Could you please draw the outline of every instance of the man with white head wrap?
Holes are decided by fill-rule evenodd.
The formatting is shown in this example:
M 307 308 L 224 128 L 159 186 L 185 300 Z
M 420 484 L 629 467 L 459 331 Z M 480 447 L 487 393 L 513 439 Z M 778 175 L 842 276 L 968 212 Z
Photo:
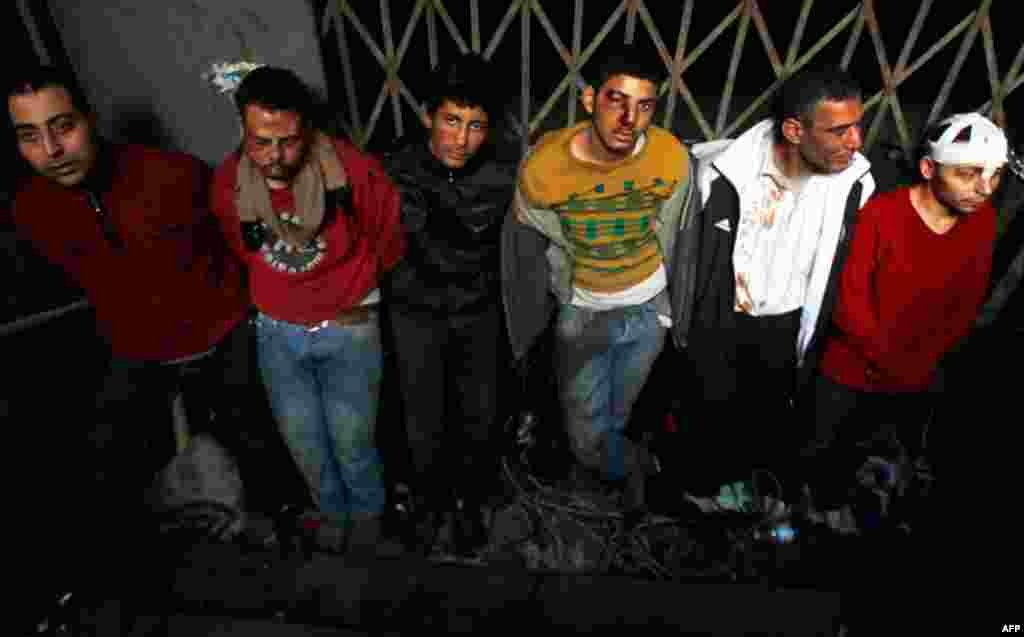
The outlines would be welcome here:
M 987 118 L 975 113 L 957 114 L 937 124 L 926 137 L 918 164 L 919 182 L 873 198 L 861 211 L 839 285 L 839 294 L 815 389 L 814 434 L 805 452 L 826 470 L 812 472 L 816 505 L 822 510 L 840 505 L 860 459 L 851 450 L 887 426 L 912 456 L 920 452 L 921 433 L 934 401 L 929 395 L 940 359 L 967 335 L 988 289 L 997 216 L 990 202 L 1007 164 L 1008 146 L 1005 134 Z

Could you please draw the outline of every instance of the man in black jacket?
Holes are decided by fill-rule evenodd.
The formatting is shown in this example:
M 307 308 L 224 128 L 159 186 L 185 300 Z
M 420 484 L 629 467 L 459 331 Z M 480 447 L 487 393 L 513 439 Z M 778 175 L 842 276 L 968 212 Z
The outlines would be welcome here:
M 404 146 L 386 159 L 385 166 L 401 191 L 401 220 L 407 236 L 407 254 L 385 285 L 414 475 L 413 491 L 418 513 L 414 539 L 420 550 L 431 550 L 444 515 L 454 510 L 453 536 L 458 553 L 470 554 L 488 541 L 481 507 L 494 488 L 497 467 L 496 438 L 499 386 L 504 351 L 498 252 L 501 222 L 514 190 L 516 162 L 497 159 L 489 128 L 501 109 L 487 65 L 479 56 L 466 55 L 443 68 L 434 78 L 426 115 L 429 137 Z
M 694 370 L 698 393 L 692 405 L 690 439 L 685 443 L 686 457 L 675 462 L 694 475 L 686 479 L 688 490 L 716 494 L 719 485 L 748 480 L 755 469 L 772 469 L 786 485 L 791 459 L 805 434 L 798 428 L 794 402 L 813 375 L 830 320 L 838 277 L 844 261 L 857 212 L 876 188 L 868 160 L 861 154 L 863 105 L 860 84 L 843 70 L 809 69 L 788 79 L 778 92 L 772 117 L 757 123 L 736 139 L 710 142 L 692 148 L 700 164 L 699 180 L 703 203 L 687 351 Z M 787 497 L 798 495 L 790 488 Z

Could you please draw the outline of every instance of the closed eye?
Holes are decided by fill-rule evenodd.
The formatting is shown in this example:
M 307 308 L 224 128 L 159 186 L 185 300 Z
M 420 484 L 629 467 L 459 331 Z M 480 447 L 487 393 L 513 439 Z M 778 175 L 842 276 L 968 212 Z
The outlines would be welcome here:
M 858 122 L 853 124 L 831 128 L 832 129 L 828 129 L 829 132 L 837 136 L 842 137 L 846 135 L 850 130 L 855 128 L 860 129 L 862 124 Z

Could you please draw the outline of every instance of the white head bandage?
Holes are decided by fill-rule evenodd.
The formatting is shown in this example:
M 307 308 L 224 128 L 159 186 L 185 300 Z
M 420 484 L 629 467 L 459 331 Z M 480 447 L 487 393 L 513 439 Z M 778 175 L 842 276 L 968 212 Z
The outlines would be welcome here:
M 938 125 L 939 135 L 937 139 L 929 140 L 929 156 L 933 161 L 942 164 L 979 166 L 983 168 L 983 177 L 988 179 L 1002 166 L 1008 162 L 1008 141 L 1003 131 L 987 118 L 977 113 L 965 113 L 951 116 Z

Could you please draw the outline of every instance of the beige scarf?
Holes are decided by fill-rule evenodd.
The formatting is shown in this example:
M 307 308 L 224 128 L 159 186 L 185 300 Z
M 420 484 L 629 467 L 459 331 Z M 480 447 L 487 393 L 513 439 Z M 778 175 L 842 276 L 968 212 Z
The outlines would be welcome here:
M 325 192 L 345 187 L 348 182 L 343 166 L 335 150 L 334 145 L 324 134 L 318 134 L 307 159 L 290 184 L 295 203 L 295 209 L 287 220 L 283 220 L 273 209 L 265 178 L 257 166 L 245 152 L 241 152 L 237 170 L 236 193 L 236 203 L 240 222 L 262 222 L 271 229 L 274 235 L 296 249 L 305 247 L 319 232 L 325 213 Z

